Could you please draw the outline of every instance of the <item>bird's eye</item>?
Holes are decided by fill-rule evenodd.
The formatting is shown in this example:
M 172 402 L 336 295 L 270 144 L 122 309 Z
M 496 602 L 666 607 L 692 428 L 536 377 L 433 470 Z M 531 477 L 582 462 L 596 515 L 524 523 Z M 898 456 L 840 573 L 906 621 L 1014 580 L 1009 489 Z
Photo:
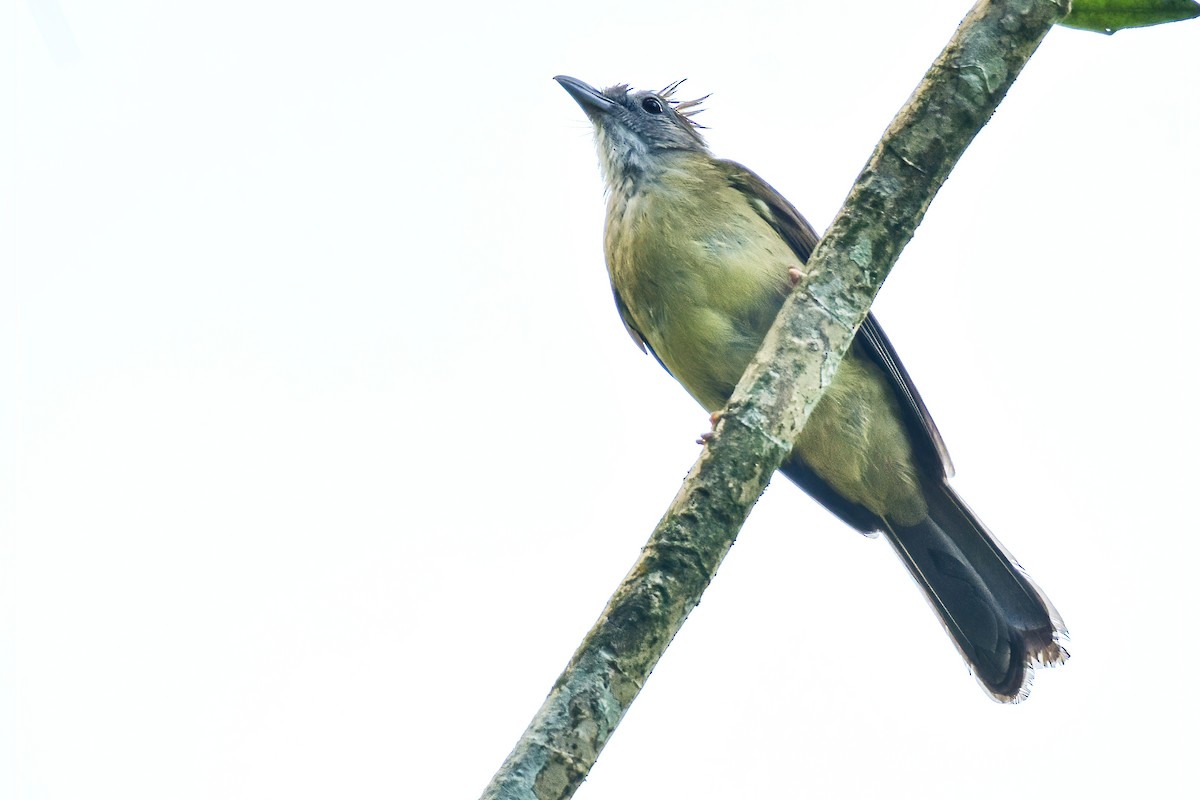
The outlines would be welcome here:
M 643 109 L 650 114 L 659 114 L 663 113 L 663 107 L 661 102 L 655 97 L 645 97 L 641 104 Z

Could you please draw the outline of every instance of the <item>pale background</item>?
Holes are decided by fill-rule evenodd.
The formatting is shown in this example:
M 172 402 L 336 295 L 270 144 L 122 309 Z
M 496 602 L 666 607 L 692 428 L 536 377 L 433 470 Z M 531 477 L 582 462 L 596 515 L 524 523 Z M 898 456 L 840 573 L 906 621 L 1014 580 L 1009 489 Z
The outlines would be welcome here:
M 600 249 L 602 194 L 586 120 L 552 75 L 654 88 L 688 76 L 682 96 L 713 93 L 702 121 L 716 153 L 747 163 L 825 228 L 878 137 L 971 2 L 651 2 L 476 4 L 217 2 L 189 4 L 31 0 L 3 6 L 0 338 L 0 798 L 474 798 L 501 763 L 693 463 L 707 416 L 625 336 L 612 305 Z M 1054 599 L 1074 634 L 1069 666 L 1040 674 L 1027 704 L 1000 707 L 983 696 L 886 543 L 860 538 L 782 480 L 766 494 L 711 587 L 601 757 L 579 798 L 1181 796 L 1195 780 L 1197 579 L 1195 314 L 1200 120 L 1200 23 L 1118 33 L 1115 38 L 1056 29 L 943 189 L 876 306 L 939 423 L 960 470 L 956 485 Z

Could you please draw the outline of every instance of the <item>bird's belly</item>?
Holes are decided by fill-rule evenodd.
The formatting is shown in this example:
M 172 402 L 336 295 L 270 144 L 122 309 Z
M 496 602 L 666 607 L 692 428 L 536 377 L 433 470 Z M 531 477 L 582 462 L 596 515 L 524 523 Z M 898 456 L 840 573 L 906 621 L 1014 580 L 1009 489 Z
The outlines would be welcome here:
M 925 517 L 926 507 L 905 424 L 887 379 L 873 362 L 854 348 L 846 356 L 797 440 L 794 453 L 839 494 L 876 514 L 909 525 Z M 683 330 L 704 332 L 695 336 L 664 336 L 656 349 L 667 368 L 708 411 L 722 409 L 759 346 L 766 331 L 743 331 L 728 317 L 707 309 L 696 309 L 693 318 L 672 320 Z
M 846 354 L 829 386 L 797 439 L 793 456 L 797 456 L 844 498 L 864 507 L 877 515 L 905 525 L 912 524 L 924 518 L 927 512 L 919 476 L 905 423 L 888 381 L 875 364 L 858 351 L 857 344 Z

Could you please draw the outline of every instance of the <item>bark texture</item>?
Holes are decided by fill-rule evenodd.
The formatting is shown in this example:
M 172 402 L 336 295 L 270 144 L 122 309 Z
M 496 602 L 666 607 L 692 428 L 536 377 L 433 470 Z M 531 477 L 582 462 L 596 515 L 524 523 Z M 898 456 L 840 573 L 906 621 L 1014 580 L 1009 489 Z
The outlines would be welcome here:
M 546 800 L 570 797 L 579 786 L 657 662 L 710 581 L 753 506 L 780 464 L 830 379 L 880 287 L 940 187 L 972 139 L 985 124 L 1045 34 L 1068 10 L 1069 0 L 983 0 L 974 7 L 881 140 L 840 211 L 808 262 L 807 275 L 785 305 L 735 392 L 710 441 L 632 568 L 552 689 L 539 712 L 482 795 L 485 800 Z

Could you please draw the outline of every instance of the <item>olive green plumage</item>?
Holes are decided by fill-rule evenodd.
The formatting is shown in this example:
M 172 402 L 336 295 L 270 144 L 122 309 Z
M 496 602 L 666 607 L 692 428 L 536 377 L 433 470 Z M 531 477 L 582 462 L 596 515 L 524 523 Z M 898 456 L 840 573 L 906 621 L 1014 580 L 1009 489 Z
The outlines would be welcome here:
M 766 182 L 739 164 L 714 158 L 689 118 L 698 102 L 678 103 L 671 98 L 678 83 L 659 93 L 633 91 L 623 84 L 600 92 L 574 78 L 556 78 L 592 119 L 608 195 L 604 245 L 607 265 L 620 315 L 634 341 L 651 352 L 704 408 L 715 412 L 724 406 L 792 287 L 791 271 L 802 271 L 818 237 L 804 218 Z M 1058 640 L 1066 633 L 1054 608 L 945 482 L 950 467 L 944 444 L 902 364 L 874 317 L 869 315 L 781 470 L 837 515 L 862 532 L 885 531 L 984 688 L 997 700 L 1016 701 L 1028 694 L 1029 665 L 1060 662 L 1067 657 Z

